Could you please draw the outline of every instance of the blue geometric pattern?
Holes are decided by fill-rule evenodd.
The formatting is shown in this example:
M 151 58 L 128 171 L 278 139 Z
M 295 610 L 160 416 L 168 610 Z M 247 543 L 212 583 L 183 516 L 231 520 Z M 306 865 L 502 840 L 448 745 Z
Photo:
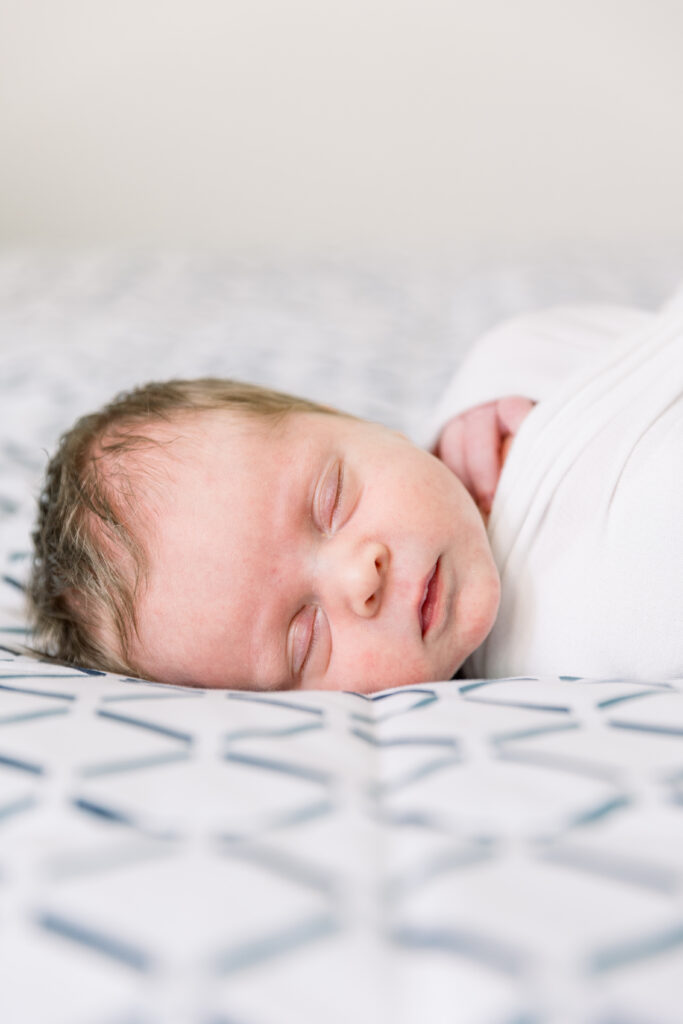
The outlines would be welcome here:
M 294 693 L 283 695 L 191 690 L 47 666 L 5 650 L 0 667 L 0 892 L 4 1021 L 256 1022 L 305 1021 L 617 1021 L 679 1022 L 683 963 L 683 683 L 642 683 L 551 678 L 437 683 L 365 697 L 350 693 Z
M 593 298 L 656 305 L 681 273 L 679 263 L 619 277 L 581 267 L 479 274 L 316 269 L 275 273 L 171 257 L 51 259 L 0 253 L 0 1021 L 4 1024 L 577 1024 L 681 1024 L 683 1001 L 683 680 L 639 682 L 562 678 L 437 682 L 364 697 L 353 693 L 261 693 L 185 689 L 62 666 L 28 653 L 22 591 L 28 567 L 28 536 L 44 452 L 75 417 L 135 381 L 174 375 L 231 374 L 293 390 L 411 430 L 470 339 L 506 315 L 553 302 Z

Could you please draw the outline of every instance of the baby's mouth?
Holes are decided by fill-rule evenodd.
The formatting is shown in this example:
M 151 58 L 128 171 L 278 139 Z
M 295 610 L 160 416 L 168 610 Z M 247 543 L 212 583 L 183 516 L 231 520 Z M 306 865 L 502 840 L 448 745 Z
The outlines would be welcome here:
M 422 636 L 424 637 L 428 631 L 434 619 L 434 615 L 438 602 L 440 575 L 439 571 L 440 565 L 440 557 L 435 564 L 425 584 L 423 597 L 419 609 L 419 613 Z

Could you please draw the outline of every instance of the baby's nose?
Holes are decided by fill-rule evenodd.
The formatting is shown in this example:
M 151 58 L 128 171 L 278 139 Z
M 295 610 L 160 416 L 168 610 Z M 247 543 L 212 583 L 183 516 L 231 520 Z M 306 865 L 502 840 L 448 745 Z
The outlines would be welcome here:
M 377 614 L 381 606 L 385 588 L 389 563 L 389 551 L 383 544 L 373 541 L 366 541 L 354 552 L 345 559 L 339 569 L 340 584 L 344 595 L 354 613 L 365 618 L 370 618 Z

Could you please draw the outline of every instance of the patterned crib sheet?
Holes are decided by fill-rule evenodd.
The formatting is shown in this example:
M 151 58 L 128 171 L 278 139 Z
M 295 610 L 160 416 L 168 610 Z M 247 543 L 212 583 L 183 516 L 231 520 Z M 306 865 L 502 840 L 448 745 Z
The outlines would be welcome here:
M 48 666 L 5 654 L 0 666 L 0 944 L 2 1020 L 46 1024 L 105 1022 L 282 1024 L 286 1022 L 463 1022 L 564 1021 L 636 1024 L 679 1021 L 683 965 L 683 684 L 559 679 L 522 679 L 425 685 L 364 697 L 351 693 L 263 694 L 183 689 Z

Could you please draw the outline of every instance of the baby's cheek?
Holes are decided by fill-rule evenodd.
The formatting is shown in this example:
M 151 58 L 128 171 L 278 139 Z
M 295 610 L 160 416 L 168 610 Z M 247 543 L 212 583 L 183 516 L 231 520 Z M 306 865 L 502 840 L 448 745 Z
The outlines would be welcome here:
M 387 670 L 384 660 L 380 653 L 371 649 L 362 649 L 352 653 L 348 666 L 350 681 L 362 688 L 386 674 Z
M 415 658 L 414 654 L 402 649 L 390 641 L 385 641 L 379 649 L 368 649 L 356 652 L 352 665 L 349 669 L 349 688 L 365 692 L 374 692 L 378 690 L 424 682 L 430 675 L 429 669 L 422 661 Z

